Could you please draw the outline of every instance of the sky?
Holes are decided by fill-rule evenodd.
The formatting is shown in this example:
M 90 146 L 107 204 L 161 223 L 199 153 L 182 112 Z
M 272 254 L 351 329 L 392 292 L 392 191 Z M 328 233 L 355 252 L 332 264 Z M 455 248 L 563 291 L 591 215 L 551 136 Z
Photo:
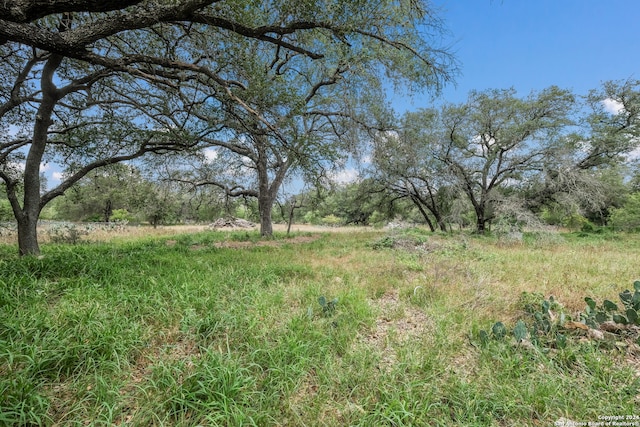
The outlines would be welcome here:
M 471 90 L 515 88 L 520 96 L 555 85 L 581 95 L 609 80 L 640 79 L 640 1 L 636 0 L 432 0 L 449 33 L 444 43 L 459 61 L 460 73 L 455 80 L 455 85 L 447 85 L 438 99 L 397 96 L 393 98 L 393 106 L 399 111 L 413 110 L 446 102 L 460 103 L 465 101 Z

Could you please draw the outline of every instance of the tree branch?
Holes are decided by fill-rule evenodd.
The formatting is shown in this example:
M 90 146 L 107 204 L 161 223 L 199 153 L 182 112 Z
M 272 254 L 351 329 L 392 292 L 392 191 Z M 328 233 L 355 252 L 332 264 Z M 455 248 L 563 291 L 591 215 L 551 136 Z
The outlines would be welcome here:
M 105 12 L 122 9 L 142 2 L 142 0 L 6 0 L 0 3 L 0 15 L 11 21 L 20 23 L 33 21 L 48 15 L 71 12 Z

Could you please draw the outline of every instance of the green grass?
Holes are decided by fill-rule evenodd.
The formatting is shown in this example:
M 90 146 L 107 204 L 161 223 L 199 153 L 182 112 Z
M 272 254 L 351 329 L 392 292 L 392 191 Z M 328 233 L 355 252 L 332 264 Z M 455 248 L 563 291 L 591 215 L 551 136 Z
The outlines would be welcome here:
M 567 235 L 552 238 L 528 235 L 517 244 L 490 237 L 431 235 L 415 229 L 408 232 L 306 235 L 302 242 L 279 235 L 268 245 L 261 245 L 257 233 L 205 233 L 132 241 L 43 246 L 43 258 L 17 258 L 14 247 L 0 246 L 0 425 L 123 425 L 230 426 L 237 425 L 378 426 L 472 426 L 551 425 L 560 417 L 592 423 L 602 415 L 632 415 L 640 404 L 637 357 L 587 340 L 573 340 L 566 348 L 549 352 L 515 346 L 503 340 L 481 347 L 473 344 L 473 334 L 499 320 L 511 325 L 522 316 L 522 292 L 553 295 L 569 310 L 583 310 L 585 296 L 613 299 L 639 277 L 640 236 Z M 338 298 L 335 313 L 323 312 L 318 297 Z

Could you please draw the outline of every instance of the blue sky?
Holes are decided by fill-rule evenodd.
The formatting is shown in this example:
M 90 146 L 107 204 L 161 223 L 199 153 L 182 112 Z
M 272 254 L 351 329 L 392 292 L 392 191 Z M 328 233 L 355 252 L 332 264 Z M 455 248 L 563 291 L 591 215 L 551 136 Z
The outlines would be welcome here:
M 577 94 L 586 94 L 589 89 L 597 88 L 602 81 L 632 78 L 640 79 L 640 1 L 636 0 L 432 0 L 433 5 L 441 10 L 439 14 L 450 33 L 448 40 L 450 48 L 460 63 L 461 73 L 456 79 L 457 86 L 450 85 L 445 88 L 440 99 L 433 101 L 424 98 L 395 98 L 393 104 L 397 110 L 412 110 L 445 101 L 463 103 L 471 90 L 514 87 L 523 97 L 533 90 L 540 90 L 553 85 L 572 90 Z

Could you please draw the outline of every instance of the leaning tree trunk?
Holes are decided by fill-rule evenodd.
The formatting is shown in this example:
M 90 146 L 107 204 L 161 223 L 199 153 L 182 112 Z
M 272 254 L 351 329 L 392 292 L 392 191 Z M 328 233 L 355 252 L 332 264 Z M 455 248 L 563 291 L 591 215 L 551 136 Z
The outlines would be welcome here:
M 435 209 L 430 210 L 434 216 L 434 217 L 439 228 L 442 232 L 447 232 L 447 228 L 446 223 L 439 210 Z
M 412 196 L 411 199 L 417 207 L 424 219 L 430 229 L 431 232 L 435 232 L 435 228 L 428 214 L 424 209 L 422 205 L 420 200 L 415 197 Z

